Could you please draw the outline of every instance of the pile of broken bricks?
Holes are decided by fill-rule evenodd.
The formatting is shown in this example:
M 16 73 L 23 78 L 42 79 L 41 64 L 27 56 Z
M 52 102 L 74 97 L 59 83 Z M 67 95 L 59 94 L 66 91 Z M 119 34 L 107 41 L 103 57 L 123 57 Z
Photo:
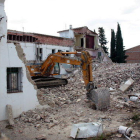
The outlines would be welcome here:
M 40 102 L 40 104 L 45 105 L 43 104 L 47 104 L 52 107 L 57 106 L 61 106 L 67 104 L 76 103 L 80 101 L 80 96 L 85 95 L 86 95 L 86 91 L 83 79 L 82 78 L 82 74 L 80 70 L 80 69 L 74 74 L 71 75 L 73 76 L 70 76 L 68 80 L 68 84 L 64 86 L 50 88 L 42 89 L 44 88 L 40 89 L 39 88 L 38 94 L 38 98 Z
M 115 64 L 107 66 L 106 64 L 98 63 L 94 63 L 93 66 L 94 71 L 93 72 L 94 81 L 98 88 L 99 87 L 107 87 L 110 91 L 111 97 L 111 101 L 114 107 L 117 108 L 129 107 L 130 105 L 134 105 L 130 99 L 129 100 L 130 94 L 135 96 L 136 93 L 140 93 L 140 64 Z M 38 90 L 38 98 L 41 104 L 43 105 L 47 104 L 51 107 L 65 107 L 65 105 L 80 103 L 79 102 L 84 99 L 80 97 L 84 96 L 86 100 L 86 91 L 83 79 L 82 78 L 82 73 L 80 69 L 78 69 L 77 73 L 73 74 L 72 75 L 68 80 L 68 84 L 64 86 L 57 87 L 44 89 L 43 88 Z M 34 118 L 31 120 L 26 120 L 26 119 L 22 113 L 20 119 L 25 122 L 36 121 L 40 120 L 41 117 L 37 115 L 34 115 L 31 117 L 27 115 L 25 115 L 29 118 Z M 45 122 L 45 118 L 41 118 L 44 120 Z M 30 113 L 32 114 L 33 113 L 34 114 L 34 112 Z
M 109 89 L 111 94 L 118 94 L 127 95 L 126 98 L 129 94 L 138 93 L 140 92 L 140 64 L 109 64 L 107 65 L 103 63 L 93 63 L 93 74 L 94 82 L 98 88 L 103 87 L 105 87 Z M 62 106 L 66 104 L 70 104 L 79 102 L 81 100 L 80 97 L 84 94 L 86 99 L 86 91 L 84 83 L 82 76 L 82 73 L 80 69 L 78 69 L 77 73 L 73 74 L 70 77 L 69 75 L 68 83 L 66 86 L 62 86 L 58 87 L 43 89 L 43 88 L 38 91 L 38 98 L 39 100 L 41 105 L 47 104 L 52 107 L 57 106 Z
M 55 126 L 60 124 L 60 118 L 56 117 L 55 116 L 54 111 L 56 114 L 56 111 L 58 107 L 60 111 L 64 106 L 69 107 L 70 104 L 78 104 L 82 102 L 83 100 L 87 102 L 86 97 L 86 91 L 83 79 L 82 78 L 82 73 L 80 69 L 78 69 L 78 71 L 70 76 L 69 75 L 68 83 L 66 86 L 62 86 L 58 87 L 43 89 L 38 89 L 38 96 L 39 102 L 43 105 L 47 104 L 51 107 L 49 107 L 45 109 L 38 110 L 40 109 L 31 110 L 22 113 L 19 117 L 14 120 L 16 125 L 23 125 L 29 126 L 33 126 L 37 129 L 41 128 L 44 123 L 46 125 L 48 129 L 50 129 Z M 94 81 L 98 88 L 102 87 L 106 87 L 110 90 L 111 100 L 111 108 L 107 111 L 114 110 L 133 107 L 138 107 L 140 110 L 139 105 L 139 100 L 135 101 L 133 101 L 129 98 L 134 96 L 140 98 L 140 64 L 111 64 L 107 65 L 102 63 L 94 63 L 93 66 L 93 73 Z M 82 120 L 88 120 L 86 121 L 81 121 L 84 122 L 88 122 L 92 120 L 88 119 L 86 118 Z M 77 113 L 79 118 L 82 113 Z M 54 117 L 52 117 L 52 114 L 54 114 Z M 73 123 L 76 123 L 74 122 L 70 121 Z M 87 109 L 88 111 L 88 106 Z

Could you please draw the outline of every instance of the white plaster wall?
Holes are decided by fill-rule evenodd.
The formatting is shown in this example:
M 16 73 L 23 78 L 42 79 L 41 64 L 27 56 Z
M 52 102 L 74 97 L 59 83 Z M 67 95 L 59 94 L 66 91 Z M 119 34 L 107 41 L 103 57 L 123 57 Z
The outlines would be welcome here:
M 55 53 L 59 51 L 57 50 L 60 50 L 64 52 L 69 51 L 69 52 L 73 52 L 74 51 L 73 47 L 56 46 L 55 45 L 40 44 L 39 47 L 43 49 L 42 52 L 43 50 L 43 55 L 42 60 L 45 61 L 47 59 L 48 55 L 52 53 L 52 49 L 55 49 Z M 26 60 L 34 60 L 32 61 L 36 60 L 36 47 L 35 43 L 20 43 L 23 50 L 25 54 Z M 60 64 L 60 75 L 63 74 L 67 74 L 67 72 L 66 72 L 64 67 L 63 64 Z M 71 55 L 72 58 L 74 55 Z
M 74 33 L 72 29 L 67 30 L 69 31 L 60 32 L 59 35 L 61 37 L 68 38 L 72 38 L 73 40 L 74 36 Z
M 72 29 L 69 29 L 69 38 L 74 39 L 74 33 Z
M 69 31 L 63 31 L 65 32 L 60 32 L 59 35 L 61 37 L 69 38 Z
M 4 9 L 4 4 L 5 0 L 0 0 L 0 18 L 3 17 L 4 17 L 0 22 L 0 37 L 4 35 L 5 37 L 2 38 L 0 42 L 0 43 L 1 47 L 3 44 L 4 46 L 7 41 L 7 26 L 6 21 L 7 23 L 7 19 Z M 2 51 L 2 50 L 1 49 L 1 51 Z
M 0 54 L 3 58 L 3 61 L 1 61 L 0 68 L 0 105 L 0 120 L 3 120 L 7 118 L 5 110 L 6 105 L 8 104 L 12 105 L 14 118 L 15 117 L 16 117 L 22 113 L 23 111 L 27 111 L 34 108 L 39 106 L 38 100 L 37 97 L 37 92 L 34 88 L 33 86 L 28 80 L 26 76 L 26 69 L 24 64 L 19 58 L 17 55 L 17 52 L 13 43 L 9 43 L 7 44 L 6 45 L 4 50 L 3 48 L 3 52 L 4 53 Z M 7 91 L 7 67 L 21 67 L 22 69 L 22 76 L 23 88 L 23 92 L 18 93 L 14 93 L 8 94 Z
M 4 16 L 5 18 L 1 21 L 0 26 L 0 34 L 5 35 L 5 38 L 2 38 L 1 42 L 0 43 L 0 121 L 3 120 L 7 119 L 6 110 L 6 105 L 8 104 L 12 105 L 13 111 L 13 116 L 16 117 L 22 113 L 24 111 L 26 111 L 34 108 L 39 106 L 38 100 L 36 95 L 37 93 L 33 86 L 28 80 L 26 76 L 26 69 L 24 64 L 19 58 L 16 51 L 15 46 L 13 43 L 7 44 L 7 25 L 6 21 L 7 21 L 6 15 L 5 13 L 3 3 L 4 5 L 4 0 L 0 0 L 0 16 Z M 23 88 L 23 92 L 19 93 L 15 93 L 7 94 L 7 67 L 21 67 L 22 69 L 22 76 Z
M 48 55 L 52 53 L 52 49 L 55 49 L 55 53 L 59 51 L 57 50 L 65 51 L 63 52 L 70 51 L 68 52 L 74 51 L 73 48 L 73 47 L 56 46 L 54 45 L 41 44 L 40 43 L 39 48 L 42 48 L 43 54 L 42 59 L 43 61 L 47 59 Z M 23 50 L 26 56 L 26 60 L 36 60 L 36 47 L 35 43 L 26 43 L 22 42 L 24 43 L 20 43 Z

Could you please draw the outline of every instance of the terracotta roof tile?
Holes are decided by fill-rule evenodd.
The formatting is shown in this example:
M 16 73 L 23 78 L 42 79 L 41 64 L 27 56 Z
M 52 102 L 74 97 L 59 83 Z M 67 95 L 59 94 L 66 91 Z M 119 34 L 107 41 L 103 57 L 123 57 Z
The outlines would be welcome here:
M 133 47 L 126 50 L 126 52 L 129 51 L 140 51 L 140 45 Z
M 54 36 L 41 34 L 35 33 L 31 33 L 18 31 L 12 30 L 8 30 L 8 35 L 11 35 L 24 36 L 22 35 L 27 36 L 31 36 L 37 38 L 36 42 L 38 42 L 44 44 L 52 45 L 63 46 L 74 46 L 74 40 L 66 38 Z
M 76 33 L 81 34 L 93 34 L 98 35 L 98 34 L 90 30 L 89 30 L 87 26 L 82 26 L 84 27 L 75 28 L 71 29 Z M 64 32 L 69 30 L 64 30 L 62 31 L 58 31 L 58 33 Z
M 35 34 L 34 35 L 37 39 L 38 37 L 38 42 L 42 43 L 43 44 L 57 45 L 60 46 L 74 46 L 74 40 L 66 38 L 59 37 L 47 35 Z

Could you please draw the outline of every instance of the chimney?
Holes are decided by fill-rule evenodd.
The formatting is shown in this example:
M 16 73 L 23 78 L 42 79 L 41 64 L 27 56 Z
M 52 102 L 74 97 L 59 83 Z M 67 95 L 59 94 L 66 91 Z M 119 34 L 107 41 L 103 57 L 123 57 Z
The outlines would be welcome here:
M 69 29 L 72 29 L 72 25 L 69 25 Z

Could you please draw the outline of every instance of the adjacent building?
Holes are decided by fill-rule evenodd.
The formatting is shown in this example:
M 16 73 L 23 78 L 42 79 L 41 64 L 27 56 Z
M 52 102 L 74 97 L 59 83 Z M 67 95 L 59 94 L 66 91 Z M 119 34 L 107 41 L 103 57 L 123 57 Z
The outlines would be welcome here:
M 137 46 L 136 46 L 132 48 L 126 50 L 126 55 L 128 56 L 126 60 L 128 64 L 129 63 L 140 63 L 140 45 L 139 45 Z
M 73 48 L 77 51 L 80 51 L 85 50 L 89 51 L 90 55 L 94 58 L 98 58 L 96 57 L 103 55 L 103 53 L 102 55 L 100 50 L 99 52 L 98 38 L 98 34 L 95 32 L 87 28 L 89 27 L 85 26 L 77 28 L 72 28 L 72 26 L 71 24 L 68 30 L 58 31 L 58 32 L 60 36 L 61 37 L 70 38 L 74 40 L 75 44 L 75 48 Z
M 8 42 L 19 42 L 21 45 L 22 49 L 23 49 L 26 56 L 27 61 L 33 62 L 38 61 L 36 62 L 41 62 L 47 59 L 48 55 L 54 53 L 55 53 L 59 51 L 67 52 L 74 51 L 74 41 L 72 39 L 60 37 L 47 35 L 34 33 L 20 32 L 21 31 L 8 30 L 7 38 Z

